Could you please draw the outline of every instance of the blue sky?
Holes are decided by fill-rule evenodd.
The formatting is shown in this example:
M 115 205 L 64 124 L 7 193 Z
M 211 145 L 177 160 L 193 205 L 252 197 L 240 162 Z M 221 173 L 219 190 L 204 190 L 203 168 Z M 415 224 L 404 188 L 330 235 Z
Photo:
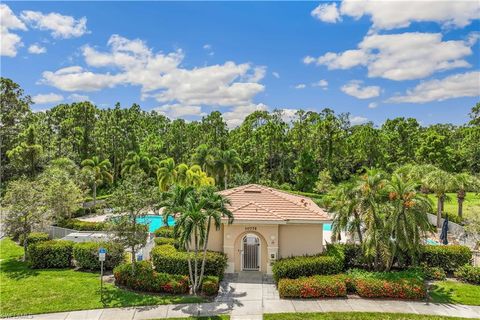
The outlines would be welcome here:
M 1 74 L 19 83 L 36 101 L 34 110 L 44 110 L 59 103 L 88 99 L 100 107 L 112 106 L 118 101 L 125 107 L 137 102 L 146 110 L 155 109 L 172 118 L 197 119 L 214 109 L 222 111 L 231 127 L 239 124 L 246 114 L 259 109 L 285 109 L 286 118 L 297 109 L 318 110 L 328 107 L 338 112 L 349 112 L 353 123 L 372 121 L 379 126 L 388 118 L 400 116 L 417 118 L 422 124 L 441 123 L 461 124 L 467 121 L 470 108 L 477 102 L 480 90 L 479 68 L 480 64 L 480 4 L 476 1 L 444 2 L 407 2 L 411 10 L 404 10 L 405 2 L 389 3 L 346 0 L 342 2 L 196 2 L 4 2 L 1 7 L 2 41 Z

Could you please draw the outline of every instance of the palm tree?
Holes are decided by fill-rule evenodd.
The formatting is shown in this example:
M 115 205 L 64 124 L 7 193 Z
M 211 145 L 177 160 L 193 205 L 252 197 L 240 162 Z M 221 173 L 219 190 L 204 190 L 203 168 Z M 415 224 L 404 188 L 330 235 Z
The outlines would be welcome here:
M 94 156 L 90 159 L 83 160 L 81 164 L 83 168 L 92 174 L 93 184 L 93 206 L 96 207 L 96 201 L 97 187 L 105 183 L 113 183 L 113 176 L 109 171 L 111 164 L 108 159 L 100 160 L 99 156 Z
M 173 158 L 167 158 L 167 159 L 160 161 L 158 170 L 157 171 L 157 177 L 159 185 L 160 190 L 163 191 L 167 191 L 170 186 L 176 182 L 177 176 L 177 170 L 175 164 L 175 162 Z
M 451 174 L 439 169 L 436 169 L 427 174 L 424 178 L 423 182 L 428 188 L 428 189 L 432 190 L 437 198 L 437 228 L 440 228 L 441 224 L 441 220 L 442 216 L 444 203 L 446 196 L 447 192 L 452 189 L 453 185 L 453 179 Z
M 224 182 L 224 189 L 227 189 L 228 185 L 228 180 L 231 174 L 236 170 L 241 171 L 242 167 L 242 161 L 235 149 L 229 149 L 231 150 L 226 150 L 219 153 L 219 158 L 216 159 L 217 165 L 221 172 L 223 176 Z
M 413 259 L 413 263 L 417 264 L 420 250 L 421 241 L 425 238 L 427 231 L 431 231 L 431 226 L 428 219 L 427 213 L 432 211 L 431 203 L 426 195 L 416 192 L 417 184 L 411 180 L 408 180 L 395 173 L 387 184 L 386 189 L 389 193 L 389 204 L 386 209 L 385 225 L 390 249 L 388 252 L 389 256 L 386 263 L 386 271 L 390 270 L 393 264 L 395 257 L 398 257 L 400 253 Z
M 164 208 L 163 213 L 163 219 L 167 224 L 170 217 L 175 217 L 176 214 L 180 213 L 182 209 L 186 204 L 186 200 L 194 190 L 194 188 L 190 186 L 186 186 L 174 185 L 172 189 L 171 187 L 167 192 L 163 193 L 163 198 L 159 206 Z
M 209 148 L 206 144 L 202 144 L 197 147 L 197 148 L 195 152 L 192 157 L 192 159 L 193 163 L 199 165 L 205 173 L 206 172 L 211 172 L 214 165 L 214 157 L 215 149 Z
M 346 230 L 352 235 L 357 234 L 360 244 L 363 244 L 363 238 L 361 230 L 361 219 L 358 204 L 359 204 L 358 197 L 358 189 L 355 188 L 355 182 L 348 182 L 340 185 L 333 191 L 333 196 L 334 200 L 331 206 L 331 210 L 333 211 L 332 236 L 332 241 L 340 240 L 341 231 Z
M 150 176 L 155 173 L 158 169 L 158 159 L 155 157 L 150 157 L 147 153 L 143 152 L 135 153 L 137 152 L 128 152 L 126 159 L 122 164 L 122 168 L 121 172 L 122 176 L 133 173 L 137 170 L 143 170 L 146 174 Z
M 463 217 L 463 203 L 465 199 L 466 195 L 468 189 L 480 189 L 480 180 L 474 176 L 467 173 L 460 173 L 455 175 L 454 176 L 454 184 L 457 191 L 458 213 L 458 217 L 461 218 Z

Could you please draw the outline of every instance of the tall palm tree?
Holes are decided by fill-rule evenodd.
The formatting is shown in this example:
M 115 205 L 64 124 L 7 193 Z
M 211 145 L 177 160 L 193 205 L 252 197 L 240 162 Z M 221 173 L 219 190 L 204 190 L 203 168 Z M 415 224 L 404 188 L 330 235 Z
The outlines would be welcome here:
M 160 161 L 158 170 L 157 171 L 157 177 L 159 185 L 160 190 L 163 191 L 167 191 L 170 186 L 176 182 L 177 176 L 177 170 L 175 164 L 175 162 L 173 158 L 167 158 L 167 159 Z
M 413 264 L 417 263 L 420 252 L 419 248 L 428 231 L 431 231 L 431 226 L 428 219 L 427 213 L 432 211 L 431 203 L 426 195 L 416 192 L 417 184 L 411 180 L 408 180 L 395 173 L 387 184 L 386 189 L 389 193 L 389 202 L 386 208 L 385 226 L 388 238 L 388 242 L 390 249 L 388 252 L 388 258 L 386 262 L 386 271 L 390 270 L 394 262 L 394 258 L 400 253 L 413 259 Z
M 340 185 L 333 191 L 333 196 L 334 200 L 331 206 L 331 211 L 333 211 L 332 236 L 332 241 L 340 240 L 340 235 L 343 230 L 347 231 L 352 235 L 357 234 L 360 244 L 363 244 L 363 236 L 361 230 L 361 224 L 362 222 L 359 210 L 359 199 L 358 190 L 355 186 L 355 182 L 348 182 Z
M 109 171 L 111 164 L 108 159 L 100 160 L 99 156 L 94 156 L 90 159 L 83 160 L 81 164 L 83 168 L 92 174 L 93 184 L 93 204 L 96 208 L 96 203 L 97 187 L 105 183 L 113 183 L 113 176 Z
M 424 177 L 423 182 L 428 188 L 428 189 L 432 190 L 437 198 L 437 228 L 440 228 L 445 198 L 448 191 L 452 189 L 454 182 L 452 175 L 449 173 L 439 169 L 435 169 L 429 173 Z
M 137 152 L 129 152 L 125 160 L 122 164 L 122 168 L 121 173 L 123 177 L 127 174 L 131 174 L 137 170 L 143 170 L 146 174 L 150 176 L 155 173 L 158 169 L 158 159 L 155 157 L 150 157 L 147 153 L 143 152 L 135 153 Z
M 163 193 L 163 198 L 159 206 L 164 208 L 163 213 L 163 219 L 167 224 L 170 217 L 175 217 L 176 214 L 180 213 L 182 209 L 185 205 L 187 199 L 194 190 L 193 186 L 186 186 L 174 185 L 174 186 L 167 191 L 168 192 Z
M 206 144 L 202 144 L 197 147 L 197 148 L 195 152 L 192 157 L 192 159 L 193 163 L 199 165 L 205 173 L 206 172 L 211 172 L 213 168 L 214 164 L 215 156 L 214 158 L 215 150 L 216 149 L 209 148 Z
M 229 149 L 219 153 L 219 158 L 216 159 L 218 167 L 221 171 L 224 181 L 224 189 L 227 189 L 228 185 L 228 180 L 231 174 L 235 171 L 241 171 L 242 167 L 242 161 L 235 149 Z
M 454 184 L 457 191 L 458 213 L 458 217 L 461 218 L 463 217 L 463 203 L 465 199 L 468 189 L 476 190 L 480 189 L 480 180 L 474 176 L 467 173 L 460 173 L 453 176 Z

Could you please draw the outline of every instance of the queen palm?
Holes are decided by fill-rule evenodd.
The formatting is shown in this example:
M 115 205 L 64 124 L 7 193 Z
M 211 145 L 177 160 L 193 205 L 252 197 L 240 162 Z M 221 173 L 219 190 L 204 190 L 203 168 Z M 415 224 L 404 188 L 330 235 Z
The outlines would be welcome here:
M 353 182 L 348 182 L 340 185 L 334 190 L 333 195 L 335 200 L 333 202 L 331 208 L 333 212 L 332 235 L 332 241 L 340 240 L 340 234 L 344 229 L 352 235 L 357 234 L 360 244 L 363 244 L 363 236 L 361 230 L 361 219 L 358 204 L 359 204 L 358 191 Z
M 423 182 L 428 188 L 428 189 L 433 191 L 437 199 L 437 229 L 441 226 L 442 213 L 447 192 L 452 189 L 454 182 L 452 175 L 449 173 L 439 169 L 435 169 L 429 173 L 424 177 Z
M 213 149 L 209 148 L 206 144 L 202 144 L 197 147 L 197 148 L 195 152 L 192 157 L 192 162 L 200 166 L 204 172 L 211 172 L 214 165 L 214 153 L 215 149 Z
M 216 160 L 217 166 L 220 172 L 222 173 L 224 181 L 224 189 L 227 189 L 228 185 L 228 180 L 231 174 L 235 171 L 241 171 L 242 167 L 242 161 L 234 148 L 229 150 L 221 151 L 218 158 Z
M 167 158 L 167 159 L 160 161 L 158 170 L 157 171 L 157 177 L 159 185 L 160 190 L 163 191 L 167 191 L 170 186 L 176 182 L 177 176 L 177 170 L 174 159 L 172 158 Z
M 477 178 L 467 173 L 460 173 L 453 176 L 454 184 L 457 191 L 458 215 L 459 219 L 463 217 L 463 203 L 465 199 L 468 189 L 480 189 L 480 180 Z
M 395 173 L 386 185 L 386 189 L 389 193 L 389 200 L 385 210 L 386 214 L 385 219 L 386 236 L 388 237 L 388 243 L 390 248 L 386 263 L 386 271 L 390 270 L 396 257 L 400 255 L 411 258 L 414 264 L 417 263 L 420 252 L 419 248 L 428 231 L 431 231 L 431 226 L 428 219 L 427 213 L 432 211 L 432 207 L 430 201 L 426 195 L 420 193 L 416 190 L 417 184 L 411 180 L 408 180 Z
M 97 187 L 105 183 L 113 183 L 113 176 L 109 171 L 111 164 L 108 159 L 100 160 L 99 156 L 94 156 L 90 159 L 83 160 L 81 164 L 84 170 L 91 173 L 91 177 L 93 181 L 93 204 L 95 208 L 96 206 Z
M 137 152 L 128 152 L 126 159 L 122 164 L 122 168 L 121 172 L 122 176 L 129 174 L 131 174 L 137 170 L 143 170 L 146 174 L 150 176 L 156 172 L 158 168 L 158 159 L 155 157 L 150 157 L 147 153 L 143 152 L 135 153 Z

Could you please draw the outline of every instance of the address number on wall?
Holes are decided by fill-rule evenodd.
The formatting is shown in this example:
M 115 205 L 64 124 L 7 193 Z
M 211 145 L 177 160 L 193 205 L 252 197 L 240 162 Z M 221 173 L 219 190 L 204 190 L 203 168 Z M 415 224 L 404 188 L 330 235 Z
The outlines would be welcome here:
M 257 229 L 257 227 L 245 227 L 245 231 L 256 231 Z

